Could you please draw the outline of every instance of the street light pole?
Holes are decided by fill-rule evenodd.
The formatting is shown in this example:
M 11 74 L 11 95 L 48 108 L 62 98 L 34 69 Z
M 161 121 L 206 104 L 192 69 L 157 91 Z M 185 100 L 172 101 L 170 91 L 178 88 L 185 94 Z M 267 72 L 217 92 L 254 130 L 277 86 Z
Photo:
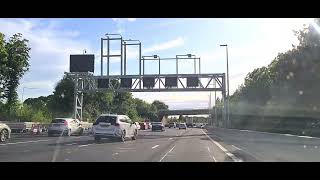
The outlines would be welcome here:
M 37 88 L 27 87 L 23 87 L 22 90 L 22 95 L 21 100 L 22 106 L 23 108 L 23 101 L 24 93 L 24 89 L 39 89 Z M 20 113 L 22 113 L 22 109 L 21 107 Z M 20 123 L 20 119 L 19 117 L 19 121 Z
M 24 89 L 39 89 L 37 88 L 27 87 L 23 87 L 22 92 L 22 99 L 21 97 L 22 107 L 23 105 L 23 101 L 24 93 Z
M 222 45 L 219 46 L 223 46 L 226 47 L 226 53 L 227 69 L 227 126 L 230 125 L 229 114 L 230 114 L 230 110 L 229 95 L 229 73 L 228 58 L 228 45 L 226 44 Z

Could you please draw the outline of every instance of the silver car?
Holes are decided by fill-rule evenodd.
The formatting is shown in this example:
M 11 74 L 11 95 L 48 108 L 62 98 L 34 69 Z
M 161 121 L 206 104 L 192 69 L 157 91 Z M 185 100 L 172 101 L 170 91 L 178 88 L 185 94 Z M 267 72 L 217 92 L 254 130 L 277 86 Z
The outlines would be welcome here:
M 79 120 L 70 118 L 54 118 L 48 128 L 48 136 L 52 136 L 56 134 L 61 135 L 65 135 L 70 136 L 74 134 L 81 135 L 82 135 L 84 130 L 83 129 Z
M 98 118 L 93 124 L 93 132 L 94 138 L 97 142 L 98 141 L 102 138 L 117 139 L 123 142 L 124 142 L 126 138 L 131 138 L 132 140 L 136 140 L 138 134 L 138 130 L 136 125 L 128 116 L 124 115 L 105 114 L 101 114 Z
M 3 123 L 0 123 L 0 142 L 4 142 L 11 137 L 11 131 L 10 127 Z

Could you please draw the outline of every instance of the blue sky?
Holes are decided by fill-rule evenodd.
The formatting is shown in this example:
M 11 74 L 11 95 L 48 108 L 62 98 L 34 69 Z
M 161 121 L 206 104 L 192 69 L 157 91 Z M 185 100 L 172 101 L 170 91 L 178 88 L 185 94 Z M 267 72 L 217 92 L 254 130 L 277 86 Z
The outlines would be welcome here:
M 100 39 L 106 33 L 121 33 L 125 39 L 139 39 L 142 43 L 142 55 L 151 55 L 156 54 L 163 58 L 168 57 L 173 57 L 177 54 L 194 54 L 201 58 L 201 72 L 206 73 L 221 73 L 226 72 L 226 62 L 225 49 L 218 45 L 227 43 L 229 47 L 229 60 L 230 88 L 231 94 L 242 83 L 246 74 L 256 68 L 266 65 L 272 61 L 278 53 L 290 49 L 292 44 L 298 44 L 292 30 L 301 28 L 303 24 L 309 23 L 311 19 L 197 19 L 176 19 L 172 18 L 160 19 L 142 18 L 108 18 L 86 19 L 0 19 L 0 31 L 8 37 L 15 33 L 21 32 L 25 38 L 30 40 L 31 53 L 30 70 L 22 79 L 18 91 L 21 99 L 22 87 L 30 87 L 36 89 L 25 89 L 24 98 L 50 95 L 56 83 L 69 68 L 69 55 L 82 53 L 85 48 L 88 54 L 95 54 L 96 59 L 95 66 L 95 74 L 100 74 Z M 208 107 L 209 96 L 207 92 L 190 92 L 186 93 L 134 93 L 134 96 L 150 102 L 156 99 L 166 102 L 171 109 L 192 108 L 201 108 Z M 138 74 L 137 50 L 129 48 L 128 57 L 128 74 Z M 179 69 L 183 73 L 193 73 L 191 62 L 180 63 Z M 146 65 L 146 73 L 158 73 L 157 63 Z M 168 63 L 160 64 L 167 67 L 161 73 L 174 73 L 176 68 Z M 111 64 L 111 73 L 118 73 L 119 63 L 115 59 Z M 116 52 L 117 48 L 111 51 Z

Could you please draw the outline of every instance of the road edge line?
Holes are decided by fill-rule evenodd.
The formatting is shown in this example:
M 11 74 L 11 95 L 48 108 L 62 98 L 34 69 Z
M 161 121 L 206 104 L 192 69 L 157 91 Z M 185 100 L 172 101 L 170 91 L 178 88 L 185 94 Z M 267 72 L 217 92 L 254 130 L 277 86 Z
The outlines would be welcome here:
M 215 141 L 209 136 L 208 136 L 206 132 L 204 132 L 203 128 L 202 131 L 213 143 L 217 146 L 228 156 L 235 162 L 243 162 L 243 160 L 239 158 L 238 158 L 227 150 L 227 149 L 222 146 L 222 145 Z
M 161 158 L 159 162 L 161 162 L 175 147 L 175 144 L 165 155 Z

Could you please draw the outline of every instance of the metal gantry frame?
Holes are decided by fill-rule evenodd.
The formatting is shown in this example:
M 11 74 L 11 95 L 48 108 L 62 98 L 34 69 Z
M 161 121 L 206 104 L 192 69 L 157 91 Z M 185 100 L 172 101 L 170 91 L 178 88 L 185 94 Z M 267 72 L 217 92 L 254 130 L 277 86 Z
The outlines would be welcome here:
M 174 92 L 197 91 L 221 91 L 224 105 L 223 114 L 224 126 L 226 126 L 225 118 L 226 116 L 225 104 L 226 94 L 226 78 L 225 73 L 201 74 L 200 57 L 196 57 L 196 55 L 188 54 L 176 55 L 176 58 L 161 58 L 157 55 L 147 56 L 141 56 L 141 42 L 138 40 L 132 40 L 130 39 L 126 40 L 119 34 L 106 34 L 106 38 L 101 38 L 101 71 L 100 76 L 94 76 L 93 73 L 65 73 L 67 77 L 72 79 L 74 83 L 74 117 L 82 120 L 83 97 L 83 93 L 88 92 L 94 92 L 110 90 L 120 92 Z M 127 75 L 127 46 L 139 46 L 139 74 L 135 75 Z M 161 60 L 176 60 L 176 74 L 161 74 Z M 179 74 L 179 61 L 184 60 L 191 60 L 194 60 L 194 74 Z M 119 57 L 121 60 L 121 67 L 119 75 L 110 75 L 110 57 Z M 149 60 L 158 61 L 158 74 L 145 74 L 145 61 Z M 121 78 L 131 78 L 133 82 L 130 88 L 119 87 L 121 85 L 115 86 L 110 82 L 116 81 L 121 82 Z M 110 54 L 110 41 L 120 41 L 120 54 Z M 189 77 L 196 77 L 200 80 L 198 86 L 194 87 L 187 87 L 187 84 L 182 83 Z M 177 87 L 166 87 L 164 82 L 167 77 L 177 77 Z M 155 79 L 154 87 L 143 87 L 143 78 L 149 78 L 147 77 Z M 106 79 L 109 81 L 107 88 L 98 88 L 98 79 Z M 105 57 L 107 60 L 107 71 L 106 76 L 103 71 L 104 69 L 103 63 Z M 104 54 L 104 42 L 107 41 L 107 54 Z M 214 81 L 217 86 L 213 86 L 212 81 Z M 160 83 L 158 87 L 156 87 L 156 82 Z M 197 60 L 198 62 L 198 74 L 197 71 Z

